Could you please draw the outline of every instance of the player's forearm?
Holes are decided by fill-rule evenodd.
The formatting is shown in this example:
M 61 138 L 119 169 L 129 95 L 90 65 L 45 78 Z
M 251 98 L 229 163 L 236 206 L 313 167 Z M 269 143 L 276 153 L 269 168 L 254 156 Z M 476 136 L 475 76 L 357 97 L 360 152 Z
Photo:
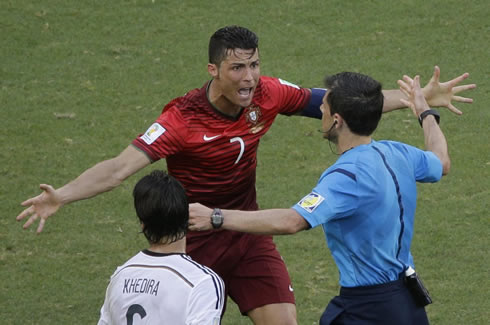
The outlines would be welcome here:
M 249 211 L 227 210 L 222 210 L 224 218 L 222 227 L 229 230 L 259 234 L 278 235 L 293 234 L 308 227 L 307 223 L 294 209 L 269 209 L 269 210 Z
M 384 113 L 388 112 L 405 107 L 401 102 L 400 99 L 406 99 L 406 96 L 399 90 L 383 90 L 384 99 L 383 112 Z
M 151 160 L 142 152 L 131 145 L 130 144 L 122 153 L 116 157 L 99 163 L 87 170 L 74 180 L 56 191 L 60 196 L 62 204 L 66 204 L 72 202 L 89 198 L 110 190 L 121 184 L 124 180 L 149 164 Z
M 106 192 L 120 185 L 124 179 L 118 178 L 113 172 L 116 167 L 115 164 L 114 159 L 110 159 L 99 163 L 84 172 L 74 180 L 60 188 L 56 190 L 58 193 L 63 205 L 73 202 L 90 198 L 104 192 Z
M 422 123 L 424 132 L 425 146 L 427 150 L 433 152 L 441 161 L 443 168 L 443 175 L 448 174 L 450 169 L 450 160 L 448 152 L 448 148 L 446 139 L 436 120 L 433 115 L 429 115 L 425 117 Z

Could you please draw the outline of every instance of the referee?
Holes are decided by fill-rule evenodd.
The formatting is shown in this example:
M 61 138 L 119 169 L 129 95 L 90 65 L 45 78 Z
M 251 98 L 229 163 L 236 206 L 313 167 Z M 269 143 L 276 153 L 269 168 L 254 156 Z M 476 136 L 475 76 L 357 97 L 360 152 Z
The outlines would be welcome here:
M 101 310 L 99 325 L 112 324 L 168 324 L 192 325 L 190 324 L 219 325 L 224 303 L 224 284 L 220 277 L 210 269 L 194 261 L 185 254 L 186 243 L 185 239 L 188 223 L 189 210 L 185 191 L 178 181 L 164 172 L 156 170 L 142 178 L 136 185 L 133 192 L 134 204 L 141 226 L 142 231 L 151 246 L 138 253 L 115 271 L 106 292 L 105 302 Z
M 418 76 L 413 80 L 405 76 L 403 81 L 399 81 L 400 87 L 409 99 L 401 101 L 411 108 L 423 129 L 426 151 L 396 141 L 375 141 L 371 137 L 377 126 L 382 114 L 383 96 L 380 83 L 365 75 L 345 72 L 326 78 L 325 83 L 328 90 L 323 99 L 322 109 L 322 127 L 324 137 L 335 144 L 339 157 L 335 164 L 324 171 L 314 189 L 290 209 L 275 209 L 256 211 L 212 210 L 199 204 L 190 204 L 190 230 L 203 230 L 211 228 L 210 213 L 213 219 L 221 216 L 223 228 L 232 230 L 264 234 L 291 234 L 317 226 L 323 227 L 327 242 L 340 273 L 340 294 L 332 299 L 321 317 L 320 324 L 412 324 L 429 324 L 424 306 L 431 303 L 430 297 L 417 276 L 410 249 L 413 232 L 417 190 L 416 182 L 437 182 L 449 171 L 450 165 L 446 140 L 439 126 L 439 114 L 430 109 L 421 91 Z

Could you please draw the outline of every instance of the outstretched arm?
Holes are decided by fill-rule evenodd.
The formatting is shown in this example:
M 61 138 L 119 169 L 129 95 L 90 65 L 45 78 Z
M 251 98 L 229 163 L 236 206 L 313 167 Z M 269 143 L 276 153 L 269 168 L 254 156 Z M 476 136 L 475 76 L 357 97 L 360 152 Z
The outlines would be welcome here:
M 222 210 L 223 218 L 222 228 L 235 231 L 259 234 L 278 235 L 293 234 L 302 230 L 308 229 L 309 225 L 306 220 L 293 209 L 267 209 L 269 210 L 250 211 L 228 210 Z M 189 218 L 189 229 L 193 231 L 198 231 L 211 230 L 212 226 L 210 220 L 212 209 L 206 207 L 198 203 L 192 203 L 189 208 L 190 215 Z
M 38 234 L 43 230 L 47 218 L 57 212 L 59 208 L 68 203 L 89 198 L 110 190 L 116 187 L 120 184 L 128 177 L 149 164 L 150 162 L 149 158 L 142 152 L 130 145 L 117 157 L 99 163 L 84 172 L 74 180 L 58 189 L 46 184 L 41 184 L 40 187 L 43 192 L 39 195 L 20 203 L 27 208 L 15 218 L 19 221 L 27 217 L 29 217 L 23 227 L 27 228 L 39 218 Z
M 406 107 L 402 104 L 401 99 L 406 99 L 406 96 L 400 90 L 396 90 L 392 89 L 394 90 L 383 90 L 384 99 L 383 112 L 384 113 L 390 112 L 394 110 Z
M 441 161 L 443 168 L 443 175 L 445 175 L 449 172 L 450 166 L 450 158 L 449 158 L 447 142 L 443 133 L 439 126 L 439 125 L 434 116 L 429 114 L 423 119 L 422 124 L 424 135 L 426 149 L 433 152 Z M 416 76 L 413 80 L 407 76 L 405 76 L 404 81 L 400 80 L 398 81 L 400 88 L 407 96 L 407 100 L 402 99 L 403 104 L 411 108 L 412 111 L 417 118 L 424 112 L 430 110 L 429 105 L 425 99 L 423 94 L 423 90 L 420 87 L 419 76 Z
M 453 105 L 452 101 L 467 103 L 472 103 L 473 99 L 459 96 L 455 95 L 462 91 L 469 90 L 475 88 L 476 84 L 461 85 L 457 86 L 470 75 L 465 73 L 449 81 L 440 83 L 440 68 L 435 65 L 433 76 L 427 84 L 422 90 L 423 94 L 431 107 L 446 107 L 456 114 L 460 115 L 463 113 Z M 326 92 L 326 89 L 312 88 L 312 95 L 308 104 L 299 114 L 305 116 L 321 119 L 322 115 L 320 109 L 322 99 Z M 400 89 L 394 89 L 390 90 L 383 90 L 384 100 L 383 113 L 406 107 L 401 101 L 402 99 L 407 100 L 407 96 Z M 405 75 L 404 77 L 411 79 Z
M 474 101 L 470 98 L 462 97 L 457 95 L 459 92 L 476 88 L 476 84 L 461 85 L 457 85 L 470 76 L 467 72 L 447 82 L 440 82 L 440 68 L 435 65 L 433 76 L 427 84 L 422 90 L 422 92 L 430 107 L 446 107 L 455 114 L 460 115 L 463 113 L 453 105 L 452 101 L 467 103 L 471 103 Z M 384 90 L 385 101 L 383 109 L 383 112 L 387 112 L 407 106 L 400 100 L 407 100 L 406 94 L 399 90 Z M 404 76 L 410 83 L 411 78 Z

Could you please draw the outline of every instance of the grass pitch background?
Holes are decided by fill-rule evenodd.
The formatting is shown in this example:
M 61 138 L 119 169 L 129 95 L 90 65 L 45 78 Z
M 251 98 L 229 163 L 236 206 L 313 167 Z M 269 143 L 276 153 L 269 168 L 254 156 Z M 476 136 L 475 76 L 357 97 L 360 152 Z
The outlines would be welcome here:
M 132 177 L 115 190 L 92 199 L 68 205 L 49 219 L 42 235 L 34 235 L 35 227 L 24 232 L 14 218 L 21 211 L 20 202 L 39 193 L 38 184 L 47 183 L 59 187 L 99 161 L 115 156 L 150 125 L 169 100 L 203 84 L 207 79 L 207 45 L 210 35 L 218 28 L 232 23 L 248 27 L 259 34 L 262 73 L 282 78 L 307 87 L 320 87 L 325 74 L 349 70 L 368 74 L 382 82 L 385 88 L 397 88 L 396 80 L 404 74 L 421 74 L 423 83 L 427 82 L 436 63 L 441 67 L 443 81 L 467 71 L 478 88 L 465 94 L 476 99 L 473 105 L 456 105 L 465 112 L 461 118 L 442 110 L 442 126 L 450 147 L 453 171 L 439 183 L 420 186 L 413 250 L 418 269 L 436 302 L 427 308 L 432 324 L 487 324 L 489 319 L 489 170 L 490 166 L 489 125 L 489 25 L 490 7 L 487 1 L 423 1 L 419 0 L 383 1 L 266 1 L 228 2 L 136 0 L 130 1 L 45 1 L 5 0 L 0 3 L 0 194 L 3 210 L 0 220 L 0 318 L 2 324 L 81 324 L 96 323 L 108 280 L 114 269 L 147 244 L 140 234 L 131 202 L 131 192 L 135 182 L 151 169 L 166 167 L 162 161 Z M 261 208 L 290 207 L 314 186 L 321 172 L 336 159 L 318 133 L 319 121 L 279 117 L 260 147 L 257 187 Z M 294 236 L 276 237 L 276 242 L 288 266 L 295 288 L 299 324 L 316 324 L 327 303 L 338 291 L 338 276 L 320 229 L 315 229 Z M 422 131 L 408 109 L 384 115 L 375 139 L 393 139 L 423 147 Z M 223 324 L 249 324 L 230 300 Z

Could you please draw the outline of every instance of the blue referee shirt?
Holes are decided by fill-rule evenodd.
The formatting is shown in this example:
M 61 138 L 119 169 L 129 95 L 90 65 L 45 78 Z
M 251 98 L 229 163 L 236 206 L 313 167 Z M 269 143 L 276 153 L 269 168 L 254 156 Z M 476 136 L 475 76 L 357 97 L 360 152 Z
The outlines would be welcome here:
M 410 252 L 416 204 L 416 182 L 437 182 L 442 176 L 442 164 L 435 154 L 402 143 L 391 141 L 373 141 L 369 144 L 358 146 L 346 152 L 330 167 L 322 175 L 313 191 L 292 207 L 307 220 L 312 228 L 321 225 L 324 230 L 328 246 L 339 269 L 340 275 L 340 285 L 344 287 L 354 287 L 380 284 L 396 280 L 408 265 L 414 267 L 413 259 Z

